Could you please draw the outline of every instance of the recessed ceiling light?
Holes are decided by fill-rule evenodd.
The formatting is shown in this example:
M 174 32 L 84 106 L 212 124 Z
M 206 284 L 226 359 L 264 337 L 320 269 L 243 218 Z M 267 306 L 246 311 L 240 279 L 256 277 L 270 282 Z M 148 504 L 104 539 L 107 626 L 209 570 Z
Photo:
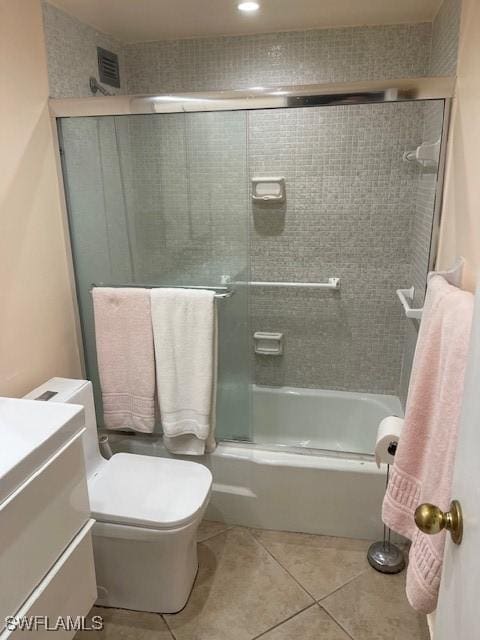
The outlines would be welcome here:
M 242 2 L 238 4 L 238 9 L 243 12 L 253 12 L 257 11 L 260 7 L 259 3 L 258 2 L 250 1 L 245 1 L 247 2 Z

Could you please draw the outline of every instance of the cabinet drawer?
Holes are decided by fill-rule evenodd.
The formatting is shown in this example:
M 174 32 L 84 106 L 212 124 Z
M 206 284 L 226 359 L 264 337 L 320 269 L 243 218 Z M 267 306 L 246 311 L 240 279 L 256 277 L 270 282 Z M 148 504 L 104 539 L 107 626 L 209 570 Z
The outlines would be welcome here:
M 16 613 L 89 519 L 89 507 L 81 435 L 79 434 L 62 447 L 44 466 L 39 469 L 0 506 L 0 589 L 2 596 L 0 600 L 0 632 L 4 627 L 5 617 Z
M 48 622 L 48 626 L 55 627 L 60 617 L 65 621 L 70 620 L 75 621 L 78 616 L 86 616 L 95 602 L 97 594 L 91 534 L 91 529 L 95 520 L 90 520 L 80 532 L 16 615 L 20 619 L 32 620 L 36 617 L 40 617 Z M 54 632 L 41 628 L 32 632 L 25 629 L 18 628 L 12 631 L 6 630 L 0 636 L 0 640 L 27 640 L 33 637 L 66 640 L 72 638 L 76 633 L 75 629 L 71 630 L 60 629 Z

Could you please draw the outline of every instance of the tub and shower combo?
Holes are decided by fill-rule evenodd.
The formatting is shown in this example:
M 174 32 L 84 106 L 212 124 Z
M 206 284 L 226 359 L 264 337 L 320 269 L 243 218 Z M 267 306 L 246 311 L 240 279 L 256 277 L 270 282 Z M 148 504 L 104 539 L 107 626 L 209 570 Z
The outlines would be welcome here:
M 402 415 L 419 321 L 408 317 L 396 293 L 401 289 L 405 306 L 422 307 L 427 275 L 435 260 L 446 131 L 452 87 L 449 79 L 420 79 L 349 85 L 323 85 L 171 96 L 124 96 L 50 101 L 60 147 L 86 376 L 95 386 L 98 424 L 103 420 L 97 368 L 91 290 L 93 284 L 210 288 L 226 295 L 218 296 L 219 348 L 217 404 L 217 450 L 197 460 L 211 469 L 214 483 L 207 517 L 257 527 L 375 539 L 382 531 L 380 512 L 386 472 L 376 466 L 373 453 L 378 424 L 387 415 Z M 110 441 L 113 450 L 165 457 L 160 423 L 151 435 L 111 432 Z M 422 144 L 432 147 L 431 157 L 418 163 L 414 150 Z

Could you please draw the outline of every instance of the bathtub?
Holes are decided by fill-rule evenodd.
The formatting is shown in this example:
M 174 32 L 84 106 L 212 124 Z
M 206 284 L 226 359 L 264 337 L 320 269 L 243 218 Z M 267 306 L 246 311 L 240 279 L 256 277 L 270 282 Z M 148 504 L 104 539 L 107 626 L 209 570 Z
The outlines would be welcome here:
M 381 507 L 385 486 L 385 469 L 378 470 L 372 456 L 378 422 L 388 414 L 401 415 L 400 401 L 392 396 L 387 396 L 302 389 L 254 387 L 252 409 L 255 443 L 221 442 L 213 454 L 186 458 L 204 464 L 212 471 L 214 482 L 207 518 L 243 526 L 358 538 L 377 539 L 382 536 Z M 160 437 L 111 433 L 110 440 L 114 451 L 169 457 Z
M 264 445 L 282 445 L 287 447 L 319 449 L 346 453 L 365 454 L 373 454 L 378 423 L 387 415 L 403 415 L 400 400 L 396 396 L 286 387 L 275 387 L 253 386 L 252 401 L 253 432 L 255 436 L 255 442 Z

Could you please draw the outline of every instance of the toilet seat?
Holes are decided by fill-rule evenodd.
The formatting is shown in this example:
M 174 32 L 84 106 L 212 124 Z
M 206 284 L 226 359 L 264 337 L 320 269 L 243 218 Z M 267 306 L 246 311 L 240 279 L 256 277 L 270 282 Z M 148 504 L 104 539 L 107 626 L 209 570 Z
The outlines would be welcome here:
M 119 453 L 100 466 L 89 480 L 89 493 L 92 516 L 100 523 L 108 523 L 133 526 L 161 530 L 168 530 L 183 527 L 196 519 L 208 501 L 212 483 L 212 475 L 206 467 L 200 464 L 186 461 L 124 453 Z

